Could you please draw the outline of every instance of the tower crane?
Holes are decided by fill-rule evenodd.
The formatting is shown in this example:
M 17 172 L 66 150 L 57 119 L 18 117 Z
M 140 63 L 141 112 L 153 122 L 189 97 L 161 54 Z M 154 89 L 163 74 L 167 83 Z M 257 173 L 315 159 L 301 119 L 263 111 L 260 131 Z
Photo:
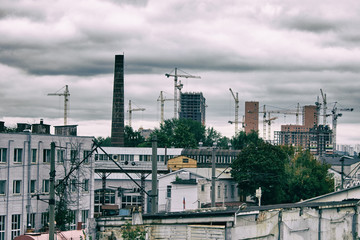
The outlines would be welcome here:
M 64 96 L 64 125 L 67 125 L 68 107 L 68 105 L 70 93 L 68 89 L 68 85 L 65 85 L 65 87 L 61 88 L 61 89 L 54 93 L 50 93 L 46 95 L 51 96 Z M 64 92 L 63 93 L 59 93 L 59 91 L 63 89 L 64 88 L 65 88 Z
M 327 103 L 326 94 L 323 93 L 322 89 L 320 89 L 321 94 L 323 101 L 323 126 L 326 126 L 326 117 L 327 107 Z
M 266 111 L 266 105 L 263 106 L 263 111 L 258 113 L 263 113 L 263 138 L 265 141 L 266 137 L 266 125 L 268 125 L 268 129 L 269 141 L 271 137 L 271 125 L 272 121 L 276 120 L 278 117 L 271 118 L 270 115 L 271 113 L 275 114 L 294 115 L 296 116 L 296 123 L 298 126 L 299 122 L 299 117 L 300 113 L 299 108 L 300 110 L 299 103 L 298 103 L 297 107 L 296 112 L 294 112 L 286 110 L 282 111 L 280 110 Z
M 271 138 L 271 122 L 277 119 L 279 117 L 274 117 L 270 118 L 270 114 L 269 112 L 268 119 L 263 121 L 268 124 L 268 138 L 270 139 L 268 139 L 270 142 Z M 265 138 L 264 139 L 265 141 Z
M 145 111 L 145 108 L 140 108 L 132 109 L 131 104 L 131 100 L 129 100 L 129 110 L 128 108 L 129 116 L 129 126 L 131 127 L 132 116 L 132 112 L 135 111 Z
M 174 78 L 174 117 L 176 120 L 177 116 L 178 108 L 177 103 L 179 100 L 177 94 L 178 90 L 181 90 L 183 86 L 180 80 L 178 84 L 178 79 L 179 77 L 188 78 L 201 78 L 200 76 L 196 76 L 188 74 L 184 72 L 186 74 L 178 74 L 178 70 L 176 67 L 173 75 L 172 72 L 164 74 L 168 78 L 171 76 L 175 77 Z
M 236 92 L 236 97 L 232 90 L 230 87 L 229 89 L 234 99 L 235 103 L 235 122 L 234 120 L 235 128 L 235 137 L 238 133 L 238 123 L 239 123 L 238 119 L 239 103 L 238 92 Z M 231 121 L 228 122 L 231 123 Z
M 338 111 L 352 111 L 355 109 L 351 108 L 344 108 L 338 109 L 336 106 L 337 102 L 336 101 L 332 110 L 332 116 L 333 134 L 333 149 L 336 150 L 336 134 L 337 122 L 337 118 L 342 116 L 342 113 L 338 113 Z
M 243 114 L 242 121 L 239 121 L 237 122 L 242 124 L 242 129 L 246 126 L 244 125 L 245 123 L 245 117 Z M 228 123 L 233 124 L 236 122 L 234 121 L 228 121 Z
M 165 101 L 169 101 L 174 99 L 168 99 L 163 97 L 163 91 L 161 91 L 159 96 L 157 100 L 158 101 L 160 101 L 161 105 L 161 124 L 165 123 L 164 122 L 164 105 Z

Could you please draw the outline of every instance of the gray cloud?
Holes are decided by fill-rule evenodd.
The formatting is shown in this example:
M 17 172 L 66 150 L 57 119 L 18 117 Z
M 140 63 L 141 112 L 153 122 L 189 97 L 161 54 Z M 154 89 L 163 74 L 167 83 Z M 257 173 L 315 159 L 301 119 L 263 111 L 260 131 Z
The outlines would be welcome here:
M 125 53 L 125 108 L 129 100 L 140 107 L 144 107 L 147 111 L 133 113 L 133 127 L 158 127 L 160 109 L 157 101 L 160 91 L 165 91 L 168 99 L 173 97 L 173 79 L 164 76 L 176 66 L 194 75 L 201 75 L 201 79 L 181 79 L 184 85 L 183 91 L 202 92 L 207 100 L 207 121 L 210 126 L 221 129 L 226 136 L 233 134 L 234 127 L 226 122 L 234 118 L 234 103 L 228 88 L 238 92 L 241 100 L 240 115 L 243 115 L 244 101 L 258 101 L 269 108 L 295 109 L 298 102 L 301 106 L 315 103 L 321 87 L 329 97 L 329 110 L 334 102 L 346 107 L 354 107 L 356 111 L 344 114 L 339 123 L 339 127 L 353 124 L 358 127 L 360 97 L 357 92 L 360 86 L 358 82 L 360 58 L 358 43 L 359 6 L 356 0 L 345 3 L 334 1 L 315 3 L 309 0 L 299 2 L 294 0 L 268 2 L 248 0 L 239 2 L 234 0 L 204 2 L 199 0 L 151 1 L 142 0 L 132 1 L 95 1 L 87 2 L 55 1 L 40 1 L 32 2 L 20 1 L 3 1 L 0 10 L 0 99 L 8 104 L 0 106 L 0 115 L 7 119 L 29 118 L 33 119 L 48 118 L 61 124 L 63 101 L 62 97 L 48 97 L 47 93 L 53 92 L 67 84 L 71 92 L 69 118 L 74 123 L 80 122 L 90 129 L 89 124 L 103 123 L 111 119 L 114 55 Z M 360 138 L 355 139 L 349 132 L 337 135 L 346 142 L 360 142 Z M 173 115 L 173 103 L 168 100 L 165 104 L 165 116 L 170 119 Z M 280 116 L 278 124 L 286 122 Z M 98 129 L 111 129 L 97 126 Z M 110 134 L 104 131 L 103 136 Z

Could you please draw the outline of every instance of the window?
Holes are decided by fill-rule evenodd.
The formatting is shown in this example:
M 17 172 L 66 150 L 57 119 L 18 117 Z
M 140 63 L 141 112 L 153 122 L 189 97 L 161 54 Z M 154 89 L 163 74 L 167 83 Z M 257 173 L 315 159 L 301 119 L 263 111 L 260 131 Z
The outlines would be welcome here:
M 60 149 L 58 150 L 57 151 L 57 162 L 60 163 L 64 163 L 65 150 L 61 149 Z
M 0 163 L 6 163 L 7 161 L 7 149 L 5 148 L 0 148 Z
M 201 187 L 201 191 L 204 192 L 205 190 L 205 184 L 202 184 Z
M 71 163 L 75 163 L 76 161 L 77 159 L 78 161 L 78 151 L 76 150 L 71 150 L 70 155 L 70 159 Z
M 72 220 L 69 227 L 70 227 L 70 230 L 75 230 L 76 228 L 76 221 L 77 223 L 76 214 L 76 210 L 70 210 L 70 214 L 69 215 L 71 216 Z
M 7 216 L 3 215 L 1 216 L 0 217 L 0 240 L 5 240 L 5 227 L 6 217 Z
M 50 189 L 50 180 L 48 179 L 44 179 L 43 181 L 42 192 L 45 193 L 49 193 Z
M 231 185 L 231 198 L 234 198 L 235 194 L 235 185 Z
M 36 192 L 36 180 L 31 180 L 30 183 L 30 192 L 31 194 L 35 194 Z
M 76 190 L 76 179 L 72 179 L 70 185 L 70 190 L 71 192 L 75 192 Z
M 50 163 L 51 155 L 51 150 L 49 149 L 44 149 L 43 152 L 43 162 L 46 163 Z
M 44 226 L 48 226 L 49 224 L 49 212 L 43 212 L 41 215 L 41 224 L 44 228 Z
M 21 194 L 21 180 L 14 180 L 13 183 L 13 194 Z
M 36 163 L 37 161 L 37 149 L 32 149 L 31 152 L 31 163 Z
M 31 214 L 27 214 L 27 228 L 33 228 L 34 230 L 35 226 L 35 213 L 29 213 Z
M 183 163 L 189 163 L 189 159 L 183 159 Z
M 83 182 L 83 190 L 84 192 L 88 192 L 89 190 L 89 179 L 84 179 Z
M 167 187 L 167 198 L 171 198 L 171 191 L 172 187 L 173 186 L 169 185 Z
M 87 150 L 84 150 L 83 156 L 85 160 L 84 159 L 84 163 L 88 164 L 90 161 L 89 160 L 91 157 L 91 151 Z
M 12 216 L 12 226 L 11 231 L 12 239 L 16 238 L 15 237 L 20 235 L 21 225 L 21 215 L 19 214 L 15 214 L 13 215 Z
M 126 206 L 141 206 L 141 196 L 139 195 L 123 195 L 122 198 L 122 208 L 126 208 Z
M 0 180 L 0 195 L 6 195 L 6 180 Z
M 95 204 L 94 208 L 94 212 L 97 213 L 101 212 L 101 208 L 100 207 L 104 200 L 104 204 L 115 204 L 115 190 L 109 189 L 105 189 L 105 200 L 103 197 L 103 190 L 101 189 L 97 189 L 99 190 L 95 190 L 94 200 Z
M 226 184 L 224 187 L 224 197 L 227 198 L 228 192 L 227 194 L 228 188 L 228 187 Z
M 221 196 L 221 188 L 219 184 L 218 189 L 218 195 L 217 193 L 219 199 Z
M 90 210 L 82 210 L 81 215 L 82 229 L 86 229 L 86 226 L 88 225 L 86 225 L 88 217 L 89 211 Z
M 14 163 L 22 163 L 22 149 L 17 149 L 19 148 L 15 149 L 14 150 Z

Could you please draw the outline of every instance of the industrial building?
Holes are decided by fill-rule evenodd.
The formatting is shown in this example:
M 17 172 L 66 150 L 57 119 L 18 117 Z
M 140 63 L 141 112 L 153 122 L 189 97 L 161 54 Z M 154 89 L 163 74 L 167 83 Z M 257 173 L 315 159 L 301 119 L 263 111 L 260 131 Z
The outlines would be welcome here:
M 199 122 L 203 125 L 205 125 L 205 111 L 206 107 L 205 98 L 204 98 L 202 93 L 200 92 L 198 93 L 181 93 L 180 96 L 180 105 L 179 118 L 182 119 L 191 119 Z
M 67 193 L 67 204 L 74 218 L 73 222 L 67 227 L 74 230 L 80 222 L 85 229 L 88 218 L 93 218 L 94 186 L 94 163 L 93 158 L 90 154 L 92 147 L 92 141 L 93 137 L 87 137 L 72 135 L 50 135 L 50 126 L 41 121 L 40 124 L 18 124 L 17 132 L 13 133 L 4 133 L 5 128 L 0 128 L 2 132 L 0 132 L 0 240 L 12 239 L 26 232 L 29 228 L 33 231 L 46 230 L 49 220 L 50 163 L 51 157 L 51 143 L 54 142 L 56 146 L 55 152 L 56 170 L 55 181 L 58 186 L 68 186 L 64 188 Z M 80 168 L 74 169 L 73 173 L 69 176 L 68 181 L 64 181 L 60 184 L 60 180 L 64 179 L 75 166 L 82 160 L 84 161 Z M 55 126 L 55 132 L 70 133 L 74 133 L 74 126 L 70 126 L 71 130 L 66 130 L 65 126 L 61 126 L 59 131 Z

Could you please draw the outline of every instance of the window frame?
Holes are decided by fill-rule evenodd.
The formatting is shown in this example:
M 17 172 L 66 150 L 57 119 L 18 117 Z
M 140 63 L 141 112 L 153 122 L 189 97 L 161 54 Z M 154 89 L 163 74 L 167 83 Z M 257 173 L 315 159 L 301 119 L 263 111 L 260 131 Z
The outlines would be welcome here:
M 0 196 L 6 196 L 6 180 L 0 180 Z
M 22 180 L 13 180 L 13 195 L 21 195 L 21 188 Z
M 7 148 L 0 148 L 0 164 L 6 164 L 7 162 Z
M 22 162 L 22 155 L 23 149 L 21 148 L 15 148 L 14 151 L 14 156 L 13 160 L 14 164 L 21 164 Z

